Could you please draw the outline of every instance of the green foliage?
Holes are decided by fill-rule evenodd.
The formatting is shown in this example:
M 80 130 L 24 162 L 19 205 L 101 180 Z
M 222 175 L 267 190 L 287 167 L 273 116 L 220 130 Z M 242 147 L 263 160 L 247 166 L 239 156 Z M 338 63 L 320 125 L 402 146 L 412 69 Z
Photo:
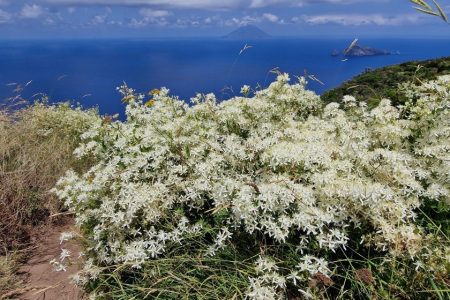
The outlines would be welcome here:
M 416 61 L 403 63 L 398 65 L 390 66 L 371 71 L 366 72 L 344 83 L 340 86 L 324 93 L 321 97 L 325 103 L 337 102 L 341 102 L 344 95 L 352 95 L 359 101 L 367 101 L 370 108 L 375 106 L 384 98 L 389 98 L 394 106 L 403 105 L 408 99 L 398 87 L 400 83 L 411 82 L 419 85 L 423 82 L 436 79 L 438 76 L 450 74 L 450 56 L 443 58 L 424 61 Z
M 243 299 L 248 285 L 248 278 L 256 275 L 253 266 L 253 259 L 245 248 L 239 249 L 228 247 L 213 257 L 202 257 L 200 249 L 205 249 L 204 240 L 198 237 L 189 241 L 188 247 L 179 245 L 171 249 L 165 259 L 157 260 L 148 260 L 137 270 L 128 265 L 124 265 L 105 267 L 100 274 L 98 279 L 88 284 L 87 288 L 94 294 L 96 299 L 222 299 Z

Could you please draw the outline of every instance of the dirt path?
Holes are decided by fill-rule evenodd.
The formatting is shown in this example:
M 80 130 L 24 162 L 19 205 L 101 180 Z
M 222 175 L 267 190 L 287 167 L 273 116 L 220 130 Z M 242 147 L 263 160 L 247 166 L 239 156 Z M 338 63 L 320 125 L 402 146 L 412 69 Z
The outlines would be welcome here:
M 82 294 L 80 290 L 71 283 L 70 277 L 78 271 L 79 267 L 76 265 L 72 265 L 67 268 L 66 272 L 55 272 L 49 262 L 51 259 L 58 259 L 61 252 L 60 236 L 62 232 L 73 231 L 73 220 L 65 221 L 63 225 L 50 225 L 43 230 L 36 247 L 27 263 L 20 268 L 20 273 L 24 274 L 24 279 L 25 285 L 23 288 L 24 293 L 12 299 L 31 300 L 80 300 Z M 71 252 L 71 258 L 77 258 L 81 247 L 74 242 L 67 242 L 62 246 Z

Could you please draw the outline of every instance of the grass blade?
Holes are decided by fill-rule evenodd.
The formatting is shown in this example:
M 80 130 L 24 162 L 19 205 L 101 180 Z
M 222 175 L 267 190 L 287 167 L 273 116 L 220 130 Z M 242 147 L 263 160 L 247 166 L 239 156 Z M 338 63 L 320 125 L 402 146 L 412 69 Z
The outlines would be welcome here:
M 433 1 L 436 7 L 437 8 L 440 15 L 442 19 L 446 22 L 448 22 L 448 19 L 442 8 L 441 9 L 440 5 L 434 0 Z
M 418 7 L 413 7 L 417 10 L 424 13 L 436 16 L 440 16 L 439 14 L 433 11 L 432 11 Z
M 422 0 L 411 0 L 411 2 L 415 4 L 423 7 L 430 11 L 432 11 L 432 9 L 430 5 L 424 1 Z

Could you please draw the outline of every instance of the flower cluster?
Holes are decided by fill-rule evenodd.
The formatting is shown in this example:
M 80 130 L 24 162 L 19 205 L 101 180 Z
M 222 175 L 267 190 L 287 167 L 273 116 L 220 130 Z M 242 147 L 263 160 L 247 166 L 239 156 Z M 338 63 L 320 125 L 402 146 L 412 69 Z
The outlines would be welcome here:
M 372 228 L 359 236 L 360 242 L 395 255 L 407 254 L 413 256 L 421 249 L 422 231 L 414 224 L 415 212 L 424 197 L 449 201 L 449 78 L 443 78 L 415 89 L 411 103 L 403 108 L 393 107 L 387 99 L 371 110 L 351 97 L 346 97 L 342 107 L 335 102 L 323 107 L 319 96 L 305 89 L 305 79 L 291 85 L 288 74 L 281 74 L 267 89 L 256 91 L 252 98 L 238 97 L 219 103 L 213 94 L 199 95 L 192 99 L 192 106 L 172 96 L 164 88 L 153 94 L 152 105 L 145 105 L 145 97 L 124 86 L 120 88 L 127 103 L 127 122 L 96 123 L 83 135 L 84 143 L 75 151 L 78 156 L 95 155 L 100 162 L 83 175 L 70 172 L 57 183 L 56 193 L 77 216 L 77 223 L 84 231 L 89 243 L 87 251 L 91 267 L 128 263 L 138 269 L 146 260 L 162 258 L 172 244 L 183 244 L 191 236 L 201 236 L 212 227 L 217 231 L 202 255 L 212 256 L 234 241 L 235 233 L 243 232 L 280 245 L 289 240 L 298 241 L 299 256 L 296 268 L 278 273 L 276 264 L 262 257 L 254 264 L 261 277 L 251 278 L 247 295 L 251 299 L 276 299 L 284 289 L 286 280 L 293 282 L 302 292 L 309 277 L 317 273 L 330 274 L 327 260 L 309 254 L 308 245 L 315 244 L 325 252 L 345 248 L 351 231 L 358 228 Z M 224 216 L 205 226 L 205 219 L 219 214 Z M 242 93 L 246 96 L 250 89 L 244 86 Z M 428 90 L 438 91 L 430 97 Z
M 450 75 L 439 77 L 436 81 L 427 82 L 420 86 L 416 87 L 406 84 L 403 88 L 408 92 L 411 102 L 407 105 L 406 110 L 409 114 L 409 118 L 414 121 L 415 142 L 414 147 L 414 155 L 421 158 L 426 166 L 428 173 L 421 173 L 419 176 L 427 177 L 430 181 L 427 187 L 426 196 L 431 199 L 439 201 L 444 201 L 448 206 L 450 203 L 450 103 Z

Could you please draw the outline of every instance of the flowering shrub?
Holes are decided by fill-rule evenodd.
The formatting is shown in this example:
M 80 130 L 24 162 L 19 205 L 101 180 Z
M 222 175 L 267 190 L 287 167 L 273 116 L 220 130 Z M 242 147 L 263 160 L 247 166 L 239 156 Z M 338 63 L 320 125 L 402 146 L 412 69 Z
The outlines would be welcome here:
M 85 141 L 75 152 L 76 156 L 95 155 L 100 162 L 83 175 L 70 171 L 57 183 L 56 193 L 75 214 L 87 240 L 86 254 L 88 258 L 85 269 L 76 277 L 79 283 L 93 287 L 112 266 L 121 269 L 121 281 L 130 282 L 131 278 L 157 277 L 158 261 L 162 265 L 177 253 L 184 252 L 203 261 L 220 260 L 227 251 L 234 251 L 236 257 L 245 256 L 247 284 L 241 296 L 250 299 L 275 299 L 294 295 L 309 297 L 316 293 L 311 279 L 328 287 L 334 283 L 331 279 L 338 271 L 332 258 L 348 251 L 351 243 L 394 257 L 405 257 L 414 260 L 424 252 L 424 242 L 431 237 L 415 222 L 417 211 L 425 200 L 449 202 L 449 133 L 450 77 L 445 77 L 410 91 L 411 103 L 398 109 L 385 100 L 371 110 L 351 96 L 344 97 L 342 107 L 334 102 L 323 107 L 320 97 L 305 89 L 304 78 L 291 85 L 287 74 L 282 74 L 266 89 L 258 91 L 249 99 L 250 89 L 243 87 L 244 96 L 218 103 L 213 94 L 199 95 L 191 99 L 192 106 L 170 95 L 167 88 L 152 92 L 153 99 L 149 101 L 125 85 L 120 88 L 127 103 L 127 122 L 97 122 L 81 136 Z M 96 290 L 98 297 L 107 290 Z M 441 250 L 448 253 L 448 243 Z M 156 288 L 148 294 L 162 292 Z M 154 279 L 154 288 L 161 281 Z

